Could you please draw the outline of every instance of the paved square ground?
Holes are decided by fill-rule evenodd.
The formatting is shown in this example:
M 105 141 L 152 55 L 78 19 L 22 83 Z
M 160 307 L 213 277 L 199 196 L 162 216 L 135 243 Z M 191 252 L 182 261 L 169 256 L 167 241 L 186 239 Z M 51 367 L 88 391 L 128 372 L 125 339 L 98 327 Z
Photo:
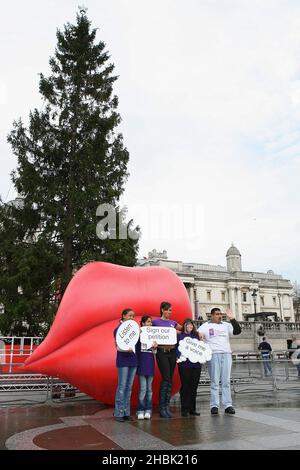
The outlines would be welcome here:
M 119 450 L 123 449 L 164 450 L 191 449 L 195 450 L 214 449 L 300 449 L 300 383 L 299 388 L 275 393 L 267 390 L 258 392 L 234 394 L 234 402 L 236 409 L 236 416 L 225 415 L 223 410 L 216 416 L 211 416 L 209 408 L 209 393 L 200 393 L 198 400 L 198 408 L 201 413 L 200 417 L 181 418 L 179 400 L 176 396 L 172 405 L 173 418 L 169 420 L 161 419 L 156 408 L 151 420 L 120 423 L 114 421 L 112 414 L 114 409 L 88 399 L 58 403 L 30 404 L 19 400 L 18 405 L 0 403 L 0 449 L 67 449 L 96 450 Z

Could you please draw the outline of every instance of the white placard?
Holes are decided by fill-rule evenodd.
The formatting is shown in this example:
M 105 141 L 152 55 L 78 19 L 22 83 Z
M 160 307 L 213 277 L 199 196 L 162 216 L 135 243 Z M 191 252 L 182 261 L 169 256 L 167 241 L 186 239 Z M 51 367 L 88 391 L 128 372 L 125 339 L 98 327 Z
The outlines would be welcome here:
M 210 347 L 202 341 L 198 340 L 199 339 L 189 337 L 185 337 L 184 339 L 179 342 L 178 350 L 180 351 L 181 355 L 177 361 L 178 363 L 186 361 L 187 359 L 193 363 L 198 362 L 202 364 L 206 362 L 211 360 L 212 354 Z
M 175 327 L 163 327 L 149 326 L 145 326 L 141 328 L 141 334 L 140 339 L 141 343 L 146 345 L 148 350 L 153 344 L 155 341 L 159 345 L 175 345 L 177 342 L 177 333 Z
M 131 320 L 127 320 L 121 324 L 117 331 L 116 336 L 116 342 L 119 349 L 123 351 L 127 351 L 131 348 L 135 353 L 135 346 L 139 338 L 140 330 L 139 325 L 135 321 Z

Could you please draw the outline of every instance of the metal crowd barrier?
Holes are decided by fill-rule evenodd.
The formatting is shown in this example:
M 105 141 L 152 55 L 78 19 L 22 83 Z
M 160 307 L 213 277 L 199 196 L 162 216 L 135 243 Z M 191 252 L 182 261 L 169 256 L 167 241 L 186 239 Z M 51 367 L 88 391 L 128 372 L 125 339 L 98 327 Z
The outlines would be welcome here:
M 89 398 L 78 389 L 60 379 L 40 374 L 26 374 L 18 372 L 18 367 L 24 363 L 43 339 L 39 337 L 0 337 L 0 406 L 10 403 L 28 402 L 37 403 L 44 403 L 50 400 L 57 402 L 76 399 Z M 297 368 L 292 362 L 290 357 L 294 350 L 280 350 L 270 352 L 270 374 L 266 376 L 264 369 L 264 361 L 260 352 L 246 351 L 233 351 L 232 378 L 232 388 L 234 393 L 264 392 L 268 391 L 273 392 L 294 389 L 300 389 L 300 379 Z M 210 385 L 210 380 L 206 364 L 202 369 L 198 389 L 198 395 L 209 393 Z
M 264 361 L 260 352 L 246 351 L 235 351 L 232 355 L 233 360 L 232 364 L 231 383 L 233 392 L 237 394 L 242 393 L 272 392 L 292 390 L 296 389 L 300 391 L 300 379 L 296 365 L 293 364 L 289 356 L 296 350 L 280 350 L 272 351 L 269 359 L 271 368 L 270 373 L 266 375 L 264 367 Z M 203 395 L 210 392 L 210 380 L 207 365 L 203 364 L 197 392 L 197 396 Z
M 0 337 L 0 406 L 5 406 L 9 404 L 27 403 L 40 404 L 50 401 L 57 402 L 61 402 L 78 398 L 83 399 L 87 396 L 70 384 L 60 379 L 41 374 L 21 373 L 18 369 L 32 353 L 44 338 L 38 337 Z
M 17 371 L 18 366 L 25 362 L 25 360 L 29 357 L 42 341 L 44 339 L 41 337 L 10 337 L 0 336 L 0 373 L 11 373 Z
M 263 357 L 261 352 L 233 352 L 232 380 L 233 392 L 238 393 L 268 391 L 274 392 L 279 391 L 285 391 L 291 389 L 300 389 L 300 378 L 298 372 L 297 366 L 292 363 L 290 357 L 294 350 L 275 350 L 270 353 L 268 357 Z

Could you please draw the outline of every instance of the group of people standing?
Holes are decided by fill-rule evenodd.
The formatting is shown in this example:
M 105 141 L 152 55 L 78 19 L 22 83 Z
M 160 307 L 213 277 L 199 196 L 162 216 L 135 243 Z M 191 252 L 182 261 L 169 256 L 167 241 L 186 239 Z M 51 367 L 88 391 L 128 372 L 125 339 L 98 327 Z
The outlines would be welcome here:
M 146 349 L 140 341 L 136 344 L 136 350 L 121 351 L 117 346 L 117 355 L 116 364 L 118 371 L 118 384 L 116 393 L 114 417 L 117 422 L 131 421 L 130 408 L 131 391 L 135 375 L 138 374 L 139 384 L 139 391 L 137 413 L 137 419 L 151 419 L 152 413 L 152 384 L 155 371 L 155 356 L 161 376 L 159 395 L 159 408 L 160 418 L 171 419 L 170 404 L 173 377 L 176 366 L 176 361 L 180 354 L 178 348 L 179 342 L 187 336 L 205 341 L 210 347 L 212 351 L 212 359 L 208 363 L 208 368 L 211 380 L 211 401 L 210 406 L 212 414 L 218 414 L 219 406 L 219 385 L 221 381 L 222 391 L 222 403 L 227 414 L 234 414 L 235 410 L 232 406 L 230 383 L 232 359 L 229 338 L 233 334 L 239 334 L 241 330 L 240 326 L 228 309 L 227 316 L 230 322 L 223 322 L 221 310 L 217 308 L 211 309 L 211 320 L 204 323 L 196 330 L 193 320 L 187 318 L 181 325 L 171 318 L 172 312 L 172 305 L 168 302 L 162 302 L 160 306 L 160 318 L 152 320 L 151 316 L 146 315 L 141 318 L 141 326 L 154 326 L 174 328 L 177 330 L 177 345 L 158 345 L 154 342 L 151 348 Z M 181 384 L 180 396 L 181 400 L 181 413 L 183 417 L 201 415 L 196 409 L 196 395 L 201 372 L 201 364 L 187 360 L 178 363 L 178 367 Z M 120 323 L 134 319 L 135 312 L 129 308 L 123 311 Z M 114 331 L 115 338 L 120 325 Z

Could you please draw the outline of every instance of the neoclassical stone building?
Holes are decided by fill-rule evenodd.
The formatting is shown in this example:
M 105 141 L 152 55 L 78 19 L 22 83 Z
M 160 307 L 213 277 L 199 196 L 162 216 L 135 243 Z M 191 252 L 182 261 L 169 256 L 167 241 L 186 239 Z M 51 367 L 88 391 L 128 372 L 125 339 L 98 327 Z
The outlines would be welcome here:
M 147 258 L 138 261 L 139 266 L 161 265 L 172 269 L 180 278 L 186 287 L 189 295 L 195 320 L 200 314 L 205 321 L 212 307 L 219 307 L 223 313 L 229 307 L 239 321 L 245 320 L 245 315 L 257 312 L 276 312 L 279 320 L 295 322 L 294 314 L 291 282 L 270 270 L 266 273 L 242 271 L 241 254 L 233 244 L 226 253 L 227 266 L 192 263 L 185 263 L 181 261 L 169 260 L 165 249 L 161 254 L 154 250 L 148 254 Z

